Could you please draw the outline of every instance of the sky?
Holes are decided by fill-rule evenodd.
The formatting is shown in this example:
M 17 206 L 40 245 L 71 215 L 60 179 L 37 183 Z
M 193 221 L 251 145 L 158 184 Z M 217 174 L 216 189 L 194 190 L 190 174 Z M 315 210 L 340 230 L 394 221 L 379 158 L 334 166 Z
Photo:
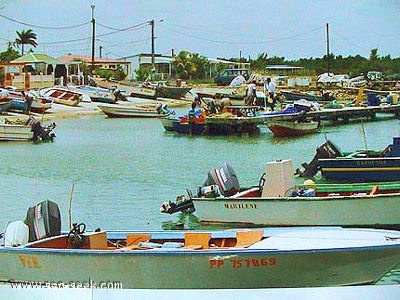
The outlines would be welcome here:
M 368 58 L 372 49 L 378 49 L 378 56 L 400 57 L 400 0 L 245 0 L 100 0 L 96 1 L 76 0 L 0 0 L 0 52 L 5 51 L 8 43 L 17 37 L 16 31 L 32 29 L 37 35 L 38 46 L 33 51 L 58 57 L 68 54 L 91 56 L 92 42 L 92 12 L 95 20 L 95 56 L 100 56 L 115 59 L 132 56 L 141 53 L 151 53 L 151 28 L 150 21 L 154 19 L 155 54 L 171 55 L 172 51 L 176 54 L 184 50 L 210 58 L 237 58 L 242 57 L 255 59 L 263 53 L 267 53 L 268 57 L 282 57 L 288 60 L 304 58 L 322 58 L 327 52 L 327 40 L 329 40 L 329 53 L 345 57 L 359 55 Z

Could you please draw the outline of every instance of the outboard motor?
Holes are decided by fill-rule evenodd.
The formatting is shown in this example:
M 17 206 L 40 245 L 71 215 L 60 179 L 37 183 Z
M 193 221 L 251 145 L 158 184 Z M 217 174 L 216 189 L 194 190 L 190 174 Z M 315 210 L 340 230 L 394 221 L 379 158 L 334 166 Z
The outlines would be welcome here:
M 316 153 L 314 157 L 310 163 L 303 163 L 302 166 L 305 170 L 296 169 L 295 175 L 297 175 L 301 177 L 312 177 L 318 172 L 320 167 L 319 164 L 319 159 L 324 158 L 330 158 L 339 157 L 343 156 L 343 155 L 338 147 L 330 141 L 328 139 L 327 141 L 316 149 Z
M 61 217 L 59 208 L 57 204 L 49 200 L 46 200 L 28 209 L 26 218 L 25 223 L 29 228 L 29 242 L 34 241 L 53 236 L 59 235 L 61 231 Z
M 52 142 L 54 141 L 56 136 L 53 131 L 56 127 L 56 123 L 52 123 L 46 126 L 42 126 L 40 122 L 35 119 L 34 117 L 30 116 L 26 123 L 26 125 L 30 125 L 32 127 L 33 137 L 33 141 L 36 142 L 40 141 L 47 142 Z
M 385 158 L 386 157 L 399 157 L 400 155 L 400 137 L 393 137 L 393 144 L 388 146 L 383 152 Z
M 236 175 L 234 171 L 231 166 L 224 162 L 223 166 L 212 170 L 208 172 L 208 176 L 206 182 L 205 180 L 204 186 L 211 186 L 216 185 L 219 187 L 219 191 L 225 196 L 229 197 L 239 192 L 240 188 L 238 180 Z

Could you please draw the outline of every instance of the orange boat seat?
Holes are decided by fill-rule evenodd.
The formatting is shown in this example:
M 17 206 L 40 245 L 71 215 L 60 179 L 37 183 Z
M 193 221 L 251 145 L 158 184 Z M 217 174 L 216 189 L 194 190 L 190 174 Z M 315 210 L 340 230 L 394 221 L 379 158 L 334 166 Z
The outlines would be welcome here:
M 211 236 L 211 233 L 199 232 L 185 232 L 183 249 L 194 249 L 192 250 L 199 249 L 209 249 L 209 244 Z

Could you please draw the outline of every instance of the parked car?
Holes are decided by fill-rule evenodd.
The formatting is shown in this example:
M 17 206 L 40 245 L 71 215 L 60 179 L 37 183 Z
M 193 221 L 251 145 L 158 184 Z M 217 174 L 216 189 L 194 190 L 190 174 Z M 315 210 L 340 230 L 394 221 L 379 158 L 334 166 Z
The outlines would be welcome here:
M 242 75 L 247 81 L 251 73 L 251 69 L 235 69 L 231 68 L 233 69 L 225 69 L 221 72 L 214 78 L 214 82 L 218 85 L 229 85 L 234 78 L 239 75 Z

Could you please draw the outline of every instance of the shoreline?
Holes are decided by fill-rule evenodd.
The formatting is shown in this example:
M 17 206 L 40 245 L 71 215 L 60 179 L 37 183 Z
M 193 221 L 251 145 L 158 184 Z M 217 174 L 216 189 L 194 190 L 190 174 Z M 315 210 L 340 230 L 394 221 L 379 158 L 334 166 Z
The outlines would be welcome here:
M 91 115 L 102 114 L 101 110 L 96 106 L 100 103 L 90 102 L 82 102 L 77 106 L 68 106 L 61 104 L 53 103 L 51 108 L 47 110 L 43 114 L 32 112 L 26 114 L 21 112 L 8 111 L 0 115 L 0 120 L 4 121 L 5 119 L 13 121 L 18 119 L 22 119 L 29 118 L 29 116 L 33 116 L 35 118 L 40 122 L 49 121 L 60 119 L 67 119 L 81 116 L 86 115 Z
M 0 115 L 0 121 L 5 121 L 5 119 L 12 121 L 28 118 L 31 116 L 35 117 L 39 122 L 67 119 L 90 115 L 102 115 L 106 116 L 101 110 L 98 106 L 106 103 L 98 102 L 80 102 L 78 106 L 69 106 L 57 103 L 53 103 L 51 108 L 49 108 L 46 112 L 42 114 L 33 112 L 27 114 L 20 112 L 11 111 L 7 111 Z M 151 107 L 155 106 L 157 102 L 167 103 L 170 108 L 178 107 L 182 107 L 191 104 L 191 100 L 162 99 L 155 100 L 147 99 L 143 99 L 139 102 L 134 101 L 128 102 L 119 102 L 115 105 L 121 105 L 125 106 L 134 105 L 145 107 Z

